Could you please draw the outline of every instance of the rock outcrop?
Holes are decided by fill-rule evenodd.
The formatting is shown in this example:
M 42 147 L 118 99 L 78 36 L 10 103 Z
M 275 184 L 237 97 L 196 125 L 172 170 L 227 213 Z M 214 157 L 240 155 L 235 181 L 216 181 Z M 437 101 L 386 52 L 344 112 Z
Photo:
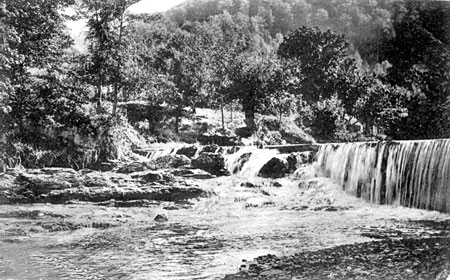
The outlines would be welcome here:
M 228 175 L 228 171 L 225 168 L 225 159 L 222 154 L 212 153 L 206 152 L 202 152 L 199 157 L 193 160 L 192 161 L 192 167 L 204 170 L 212 174 L 221 176 L 222 175 Z
M 197 187 L 187 185 L 184 181 L 176 180 L 174 176 L 167 171 L 147 171 L 128 174 L 109 172 L 86 171 L 78 172 L 72 169 L 50 168 L 43 169 L 31 169 L 20 172 L 14 179 L 14 183 L 7 188 L 0 187 L 0 201 L 3 203 L 62 203 L 74 201 L 106 202 L 111 200 L 118 201 L 139 201 L 146 200 L 150 201 L 154 200 L 163 201 L 179 201 L 207 195 L 204 191 Z M 116 206 L 121 202 L 115 202 Z

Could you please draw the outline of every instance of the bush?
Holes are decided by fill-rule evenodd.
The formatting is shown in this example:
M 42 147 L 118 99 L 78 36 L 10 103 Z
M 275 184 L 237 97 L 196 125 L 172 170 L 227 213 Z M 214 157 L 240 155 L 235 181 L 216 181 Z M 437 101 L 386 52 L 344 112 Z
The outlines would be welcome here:
M 345 138 L 348 133 L 346 129 L 345 119 L 344 121 L 345 110 L 340 100 L 335 95 L 330 98 L 319 101 L 312 106 L 312 115 L 308 121 L 311 126 L 311 132 L 314 137 L 321 140 L 328 141 L 333 141 Z

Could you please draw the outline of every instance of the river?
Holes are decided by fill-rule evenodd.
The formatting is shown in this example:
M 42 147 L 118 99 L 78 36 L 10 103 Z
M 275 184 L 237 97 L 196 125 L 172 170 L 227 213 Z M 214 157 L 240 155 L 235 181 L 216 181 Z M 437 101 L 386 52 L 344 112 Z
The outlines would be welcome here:
M 354 243 L 371 241 L 374 237 L 368 233 L 395 233 L 400 237 L 426 238 L 433 235 L 449 236 L 449 232 L 436 232 L 431 228 L 413 223 L 413 221 L 437 221 L 448 220 L 450 216 L 438 212 L 407 208 L 397 205 L 374 205 L 346 193 L 329 179 L 319 177 L 303 178 L 294 175 L 277 180 L 254 177 L 254 168 L 247 166 L 239 174 L 205 180 L 192 180 L 191 184 L 197 184 L 212 193 L 209 197 L 190 200 L 190 207 L 180 207 L 169 210 L 164 203 L 148 208 L 123 208 L 107 209 L 103 207 L 88 205 L 28 205 L 16 206 L 4 205 L 0 207 L 0 213 L 20 209 L 30 211 L 49 211 L 54 213 L 69 214 L 73 211 L 84 213 L 82 217 L 109 215 L 109 217 L 127 218 L 118 226 L 102 228 L 86 227 L 72 231 L 42 232 L 20 235 L 20 229 L 34 223 L 35 219 L 15 219 L 0 218 L 0 223 L 17 223 L 17 233 L 0 236 L 0 279 L 189 279 L 221 279 L 227 274 L 237 272 L 244 259 L 249 261 L 258 256 L 266 254 L 285 255 Z M 167 222 L 154 221 L 155 214 L 165 214 L 168 218 Z M 260 159 L 254 164 L 259 164 L 263 157 L 270 157 L 274 154 L 262 153 L 254 156 Z M 254 187 L 241 184 L 251 182 Z

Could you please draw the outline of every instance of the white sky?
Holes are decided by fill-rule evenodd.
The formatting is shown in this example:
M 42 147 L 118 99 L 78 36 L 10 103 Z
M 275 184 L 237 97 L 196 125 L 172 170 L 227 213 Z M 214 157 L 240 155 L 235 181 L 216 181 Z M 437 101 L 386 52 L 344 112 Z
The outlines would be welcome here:
M 163 12 L 185 1 L 185 0 L 143 0 L 133 5 L 128 10 L 132 13 L 148 13 Z

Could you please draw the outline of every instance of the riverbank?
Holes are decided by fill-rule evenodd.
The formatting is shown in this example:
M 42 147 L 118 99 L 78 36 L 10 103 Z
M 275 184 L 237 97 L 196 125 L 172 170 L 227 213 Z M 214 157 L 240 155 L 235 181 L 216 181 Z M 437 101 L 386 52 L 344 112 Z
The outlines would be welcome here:
M 316 251 L 296 253 L 295 255 L 278 257 L 273 255 L 260 256 L 251 262 L 243 262 L 241 272 L 235 275 L 229 275 L 223 279 L 229 280 L 246 279 L 355 279 L 405 279 L 443 280 L 448 279 L 449 273 L 450 249 L 450 237 L 434 237 L 415 239 L 398 237 L 394 239 L 387 238 L 382 240 L 341 246 Z M 445 226 L 448 230 L 448 221 Z

